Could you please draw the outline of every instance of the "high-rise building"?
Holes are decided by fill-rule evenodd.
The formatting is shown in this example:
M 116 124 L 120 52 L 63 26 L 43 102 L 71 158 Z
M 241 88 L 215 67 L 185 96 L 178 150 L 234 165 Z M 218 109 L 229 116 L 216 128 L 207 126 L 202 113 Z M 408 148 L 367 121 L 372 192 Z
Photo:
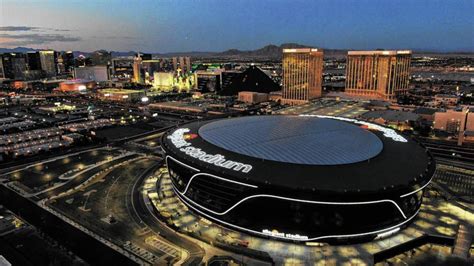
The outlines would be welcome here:
M 352 95 L 361 96 L 374 99 L 393 100 L 399 95 L 406 94 L 408 89 L 410 73 L 411 51 L 382 51 L 377 50 L 375 51 L 348 51 L 346 70 L 346 86 L 345 90 L 347 94 Z
M 140 56 L 142 60 L 152 60 L 152 54 L 146 53 L 140 53 L 136 56 Z
M 303 104 L 314 98 L 321 97 L 322 93 L 322 80 L 323 58 L 323 52 L 321 49 L 309 48 L 301 48 L 297 49 L 283 49 L 283 79 L 282 102 L 286 104 Z
M 58 58 L 57 67 L 57 72 L 60 76 L 61 75 L 66 73 L 66 68 L 64 62 L 64 60 L 62 56 L 64 54 L 59 54 Z
M 189 57 L 174 57 L 172 58 L 173 70 L 176 71 L 180 70 L 182 74 L 183 73 L 190 72 L 191 70 L 191 58 Z
M 94 51 L 90 56 L 91 64 L 95 66 L 103 66 L 103 65 L 107 66 L 111 64 L 112 56 L 111 52 L 110 52 L 103 50 L 97 50 L 99 51 Z
M 184 64 L 183 69 L 184 67 L 184 72 L 190 72 L 191 70 L 191 58 L 189 57 L 185 57 Z
M 133 65 L 133 82 L 137 83 L 142 84 L 146 83 L 147 78 L 153 77 L 153 72 L 158 70 L 158 69 L 160 65 L 158 60 L 153 60 L 151 54 L 141 53 L 137 53 L 134 58 Z
M 3 59 L 1 55 L 0 58 L 0 79 L 5 79 L 5 75 L 3 65 Z
M 139 53 L 135 58 L 134 56 L 133 69 L 133 82 L 140 84 L 141 84 L 144 82 L 143 78 L 144 74 L 142 68 L 142 59 L 140 55 Z
M 41 70 L 41 62 L 39 52 L 28 52 L 26 55 L 27 65 L 27 69 L 30 71 L 37 70 Z
M 51 77 L 56 76 L 57 72 L 57 54 L 55 51 L 51 50 L 46 50 L 42 51 L 39 51 L 41 66 L 41 68 L 45 73 L 47 77 Z
M 172 60 L 173 70 L 176 71 L 178 67 L 178 59 L 177 57 L 173 57 Z
M 45 77 L 44 72 L 41 68 L 41 63 L 40 56 L 39 52 L 36 51 L 32 52 L 34 51 L 30 52 L 27 52 L 25 57 L 26 59 L 26 71 L 23 72 L 23 78 L 26 80 L 37 80 Z
M 113 58 L 112 61 L 112 73 L 115 78 L 122 79 L 128 79 L 133 76 L 133 70 L 134 60 L 129 58 L 125 58 L 119 57 L 121 58 Z
M 201 70 L 194 72 L 195 79 L 196 81 L 194 85 L 194 89 L 200 92 L 205 93 L 216 93 L 221 91 L 222 83 L 222 75 L 223 69 L 212 69 L 214 70 L 201 71 Z
M 65 73 L 71 73 L 74 68 L 74 55 L 72 51 L 66 51 L 68 52 L 63 52 L 61 55 L 62 63 Z
M 89 66 L 93 65 L 90 57 L 85 57 L 85 56 L 81 54 L 76 58 L 75 58 L 74 62 L 74 66 L 76 67 L 80 67 Z
M 24 54 L 18 53 L 6 53 L 2 55 L 3 66 L 4 78 L 13 79 L 24 79 L 24 73 L 26 70 L 26 58 Z
M 63 52 L 59 54 L 58 59 L 57 66 L 58 70 L 58 74 L 67 74 L 72 72 L 74 68 L 74 55 L 72 51 L 66 51 L 68 52 Z
M 185 64 L 185 58 L 183 57 L 179 57 L 179 67 L 181 70 L 182 71 L 184 70 Z
M 161 61 L 156 59 L 152 60 L 143 60 L 141 63 L 143 78 L 145 84 L 151 84 L 152 81 L 155 74 L 153 73 L 162 71 L 161 66 Z
M 172 90 L 175 80 L 174 76 L 172 72 L 155 72 L 154 75 L 154 87 L 163 90 Z
M 108 66 L 87 66 L 85 67 L 78 67 L 74 68 L 74 75 L 73 75 L 75 79 L 88 80 L 93 80 L 93 81 L 101 83 L 109 81 L 110 79 Z

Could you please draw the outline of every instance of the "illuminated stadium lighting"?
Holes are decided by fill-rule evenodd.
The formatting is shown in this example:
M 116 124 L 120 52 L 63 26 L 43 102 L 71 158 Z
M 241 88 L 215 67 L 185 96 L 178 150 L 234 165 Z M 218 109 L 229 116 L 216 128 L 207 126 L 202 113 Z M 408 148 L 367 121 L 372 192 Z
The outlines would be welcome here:
M 376 238 L 377 239 L 386 237 L 394 234 L 399 231 L 400 231 L 400 227 L 396 227 L 398 228 L 395 228 L 386 232 L 378 234 Z
M 410 222 L 419 213 L 418 209 L 417 212 L 413 215 L 404 221 L 394 226 L 374 231 L 370 231 L 361 233 L 353 234 L 330 235 L 320 236 L 318 237 L 305 239 L 304 241 L 314 241 L 327 239 L 348 238 L 354 238 L 386 232 L 392 230 L 396 228 L 400 228 L 404 225 Z M 251 229 L 243 227 L 218 219 L 203 212 L 189 204 L 185 201 L 183 201 L 185 205 L 189 207 L 198 213 L 207 217 L 211 220 L 213 220 L 217 222 L 231 227 L 237 229 L 258 235 L 269 236 L 261 232 L 255 231 Z M 276 237 L 276 238 L 288 240 L 296 240 L 291 238 L 283 237 Z M 183 200 L 180 195 L 176 195 L 182 200 Z M 176 193 L 176 188 L 172 187 L 175 191 Z
M 184 136 L 185 133 L 189 132 L 189 129 L 186 128 L 177 130 L 171 135 L 167 137 L 180 151 L 188 155 L 201 161 L 221 167 L 228 169 L 231 169 L 235 171 L 241 171 L 247 173 L 251 171 L 252 167 L 251 165 L 233 161 L 229 160 L 226 160 L 224 155 L 218 154 L 208 154 L 200 149 L 195 147 L 191 146 L 191 143 L 187 142 Z
M 372 239 L 396 229 L 401 231 L 419 212 L 423 197 L 422 191 L 430 181 L 435 169 L 433 158 L 422 146 L 392 129 L 359 120 L 329 116 L 281 116 L 254 116 L 195 122 L 165 133 L 161 139 L 172 187 L 178 197 L 186 206 L 208 219 L 229 227 L 262 236 L 295 241 L 333 240 L 348 241 L 352 238 Z M 237 167 L 224 167 L 220 164 L 228 161 L 238 163 Z M 242 171 L 244 164 L 252 167 L 247 171 Z

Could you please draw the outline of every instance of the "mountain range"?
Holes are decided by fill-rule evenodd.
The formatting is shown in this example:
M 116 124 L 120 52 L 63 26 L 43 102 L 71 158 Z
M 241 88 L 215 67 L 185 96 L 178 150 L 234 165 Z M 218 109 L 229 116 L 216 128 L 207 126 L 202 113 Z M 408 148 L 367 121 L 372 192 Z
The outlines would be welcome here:
M 285 43 L 278 46 L 279 45 L 270 44 L 255 50 L 247 50 L 231 49 L 221 52 L 202 52 L 198 51 L 163 53 L 151 53 L 157 56 L 165 57 L 182 56 L 188 56 L 200 58 L 211 58 L 215 57 L 233 58 L 258 58 L 262 59 L 266 58 L 271 59 L 280 59 L 282 54 L 282 49 L 311 47 L 312 46 L 295 43 Z M 323 48 L 325 57 L 343 57 L 347 54 L 347 50 L 343 49 L 327 49 Z M 14 48 L 0 48 L 0 53 L 8 53 L 10 52 L 23 53 L 40 50 L 27 47 L 18 47 Z M 114 57 L 121 56 L 133 56 L 137 51 L 111 51 Z M 415 54 L 454 54 L 458 55 L 467 54 L 472 55 L 472 53 L 443 53 L 419 51 L 415 51 Z M 93 52 L 73 51 L 76 57 L 81 54 L 87 56 Z
M 221 52 L 204 52 L 198 51 L 182 52 L 160 53 L 152 53 L 153 55 L 165 57 L 182 56 L 188 56 L 206 58 L 218 57 L 233 58 L 260 58 L 277 59 L 281 58 L 282 49 L 311 47 L 312 46 L 293 43 L 284 43 L 286 44 L 277 45 L 271 44 L 255 50 L 247 50 L 231 49 Z M 0 53 L 11 53 L 9 52 L 23 53 L 40 50 L 26 47 L 18 47 L 14 48 L 0 48 Z M 113 56 L 133 56 L 137 51 L 111 51 Z M 341 54 L 341 55 L 345 54 L 347 50 L 338 50 L 324 49 L 326 56 Z M 87 56 L 93 52 L 73 51 L 76 57 L 81 54 Z

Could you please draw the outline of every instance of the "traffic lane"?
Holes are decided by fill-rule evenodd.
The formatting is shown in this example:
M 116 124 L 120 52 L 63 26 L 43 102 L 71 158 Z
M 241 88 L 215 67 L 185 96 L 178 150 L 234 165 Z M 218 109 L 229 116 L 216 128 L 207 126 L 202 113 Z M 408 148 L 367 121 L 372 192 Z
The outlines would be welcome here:
M 188 258 L 188 262 L 191 261 L 201 261 L 205 253 L 203 249 L 198 245 L 191 241 L 178 235 L 176 231 L 172 230 L 166 226 L 161 224 L 161 223 L 155 215 L 148 210 L 142 196 L 141 190 L 135 190 L 133 193 L 133 200 L 135 209 L 137 213 L 144 222 L 153 230 L 159 232 L 161 236 L 175 245 L 183 248 L 187 250 L 190 254 L 190 258 Z M 141 186 L 143 185 L 144 177 L 139 180 Z
M 143 171 L 155 162 L 145 159 L 139 159 L 129 166 L 123 165 L 106 174 L 102 181 L 97 182 L 87 187 L 86 191 L 79 190 L 74 193 L 66 197 L 57 199 L 51 203 L 51 206 L 61 211 L 67 216 L 107 239 L 119 245 L 123 245 L 131 240 L 134 247 L 140 247 L 137 250 L 143 253 L 149 252 L 158 260 L 174 259 L 164 252 L 145 243 L 148 236 L 153 236 L 152 232 L 142 230 L 143 228 L 130 217 L 129 213 L 126 209 L 126 198 L 130 197 L 127 193 L 128 184 L 132 184 L 136 177 L 141 175 Z M 113 215 L 114 222 L 107 222 L 108 215 Z
M 93 168 L 77 176 L 73 179 L 69 181 L 62 185 L 50 190 L 37 195 L 35 197 L 39 200 L 51 197 L 74 188 L 85 182 L 89 178 L 98 173 L 108 168 L 125 161 L 135 159 L 141 156 L 137 154 L 131 154 L 113 161 L 109 162 Z

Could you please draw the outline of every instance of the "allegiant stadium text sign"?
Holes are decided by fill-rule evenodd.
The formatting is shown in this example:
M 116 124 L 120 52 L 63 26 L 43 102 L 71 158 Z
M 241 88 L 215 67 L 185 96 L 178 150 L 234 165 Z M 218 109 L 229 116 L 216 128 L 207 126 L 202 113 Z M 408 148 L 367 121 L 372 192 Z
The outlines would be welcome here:
M 240 171 L 244 173 L 249 173 L 252 169 L 251 165 L 233 161 L 231 160 L 226 160 L 224 155 L 218 154 L 209 154 L 199 148 L 193 147 L 192 144 L 186 141 L 185 134 L 190 132 L 190 128 L 180 128 L 175 131 L 167 137 L 175 147 L 179 149 L 182 152 L 186 154 L 203 162 L 211 164 L 220 167 L 236 171 Z
M 301 235 L 297 234 L 283 233 L 273 230 L 264 229 L 262 232 L 263 234 L 274 237 L 290 239 L 297 240 L 307 240 L 309 239 L 308 236 Z

